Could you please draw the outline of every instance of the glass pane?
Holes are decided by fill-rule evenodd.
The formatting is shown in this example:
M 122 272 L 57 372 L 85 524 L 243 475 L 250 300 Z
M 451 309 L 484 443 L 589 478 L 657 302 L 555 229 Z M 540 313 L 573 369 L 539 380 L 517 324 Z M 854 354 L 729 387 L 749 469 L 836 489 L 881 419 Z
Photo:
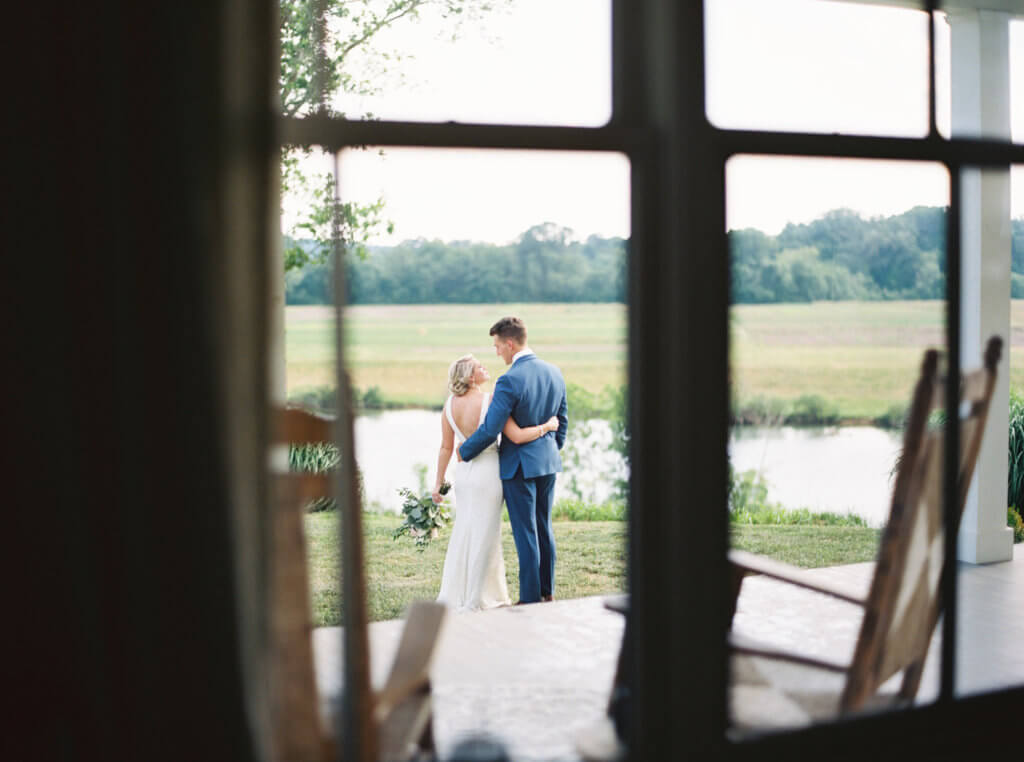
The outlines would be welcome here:
M 814 0 L 705 0 L 707 117 L 720 127 L 910 136 L 925 135 L 928 127 L 928 16 L 921 11 L 872 5 Z
M 603 606 L 602 595 L 624 592 L 628 462 L 625 410 L 627 345 L 626 262 L 629 228 L 629 161 L 616 153 L 390 149 L 347 150 L 340 155 L 338 177 L 344 217 L 357 220 L 370 208 L 386 222 L 365 229 L 346 223 L 346 234 L 365 244 L 364 256 L 346 254 L 345 353 L 356 399 L 355 454 L 362 475 L 367 580 L 374 673 L 384 679 L 411 601 L 444 598 L 450 609 L 432 670 L 434 733 L 440 759 L 468 757 L 454 748 L 469 737 L 487 734 L 513 758 L 574 758 L 577 729 L 605 718 L 625 620 Z M 521 528 L 518 496 L 503 515 L 499 455 L 485 450 L 467 463 L 445 462 L 442 409 L 451 394 L 452 419 L 469 435 L 480 420 L 462 406 L 480 398 L 450 378 L 482 366 L 490 376 L 472 377 L 482 392 L 493 392 L 510 356 L 498 356 L 489 328 L 507 314 L 523 319 L 536 356 L 559 368 L 567 386 L 568 427 L 554 484 L 553 533 L 557 551 L 552 592 L 516 534 Z M 337 671 L 339 597 L 320 611 L 314 636 L 320 672 Z M 329 336 L 333 310 L 328 306 L 288 306 L 289 342 L 313 327 Z M 307 516 L 312 560 L 331 558 L 334 534 L 316 531 L 333 521 L 328 513 Z M 288 358 L 318 380 L 314 365 L 329 363 L 324 343 L 302 342 Z M 440 462 L 453 489 L 446 494 L 436 537 L 428 525 Z M 555 601 L 507 609 L 498 605 L 528 598 L 529 574 L 536 574 L 540 595 L 553 592 Z M 512 416 L 528 436 L 557 409 L 546 410 L 538 421 L 522 417 L 530 406 L 525 402 Z M 481 612 L 461 611 L 478 605 L 497 609 Z M 460 366 L 455 362 L 469 353 L 475 358 Z M 328 673 L 321 684 L 338 686 Z
M 437 122 L 447 121 L 515 124 L 596 126 L 607 122 L 611 113 L 611 0 L 545 0 L 424 2 L 420 0 L 330 0 L 328 7 L 323 81 L 327 83 L 323 103 L 350 119 L 380 119 Z M 314 86 L 317 81 L 313 59 L 313 24 L 289 2 L 282 4 L 282 98 L 285 114 L 309 114 L 315 103 Z
M 935 75 L 936 97 L 936 126 L 940 135 L 946 138 L 950 137 L 952 116 L 952 91 L 951 30 L 947 15 L 938 11 L 934 14 L 935 44 Z
M 1010 41 L 1010 100 L 1012 112 L 1011 120 L 1013 141 L 1017 143 L 1024 143 L 1024 20 L 1012 20 L 1009 25 Z
M 727 219 L 732 279 L 730 379 L 732 383 L 729 503 L 732 547 L 799 567 L 814 583 L 865 596 L 875 576 L 886 530 L 916 537 L 914 530 L 889 522 L 895 476 L 901 464 L 907 413 L 926 349 L 944 350 L 945 243 L 949 192 L 948 173 L 940 164 L 738 156 L 726 163 Z M 744 579 L 737 602 L 732 633 L 758 645 L 836 664 L 850 664 L 859 638 L 882 637 L 882 654 L 893 634 L 864 632 L 861 607 L 761 575 Z M 747 656 L 733 656 L 733 732 L 740 739 L 748 729 L 792 728 L 837 719 L 842 711 L 839 699 L 847 685 L 843 674 Z M 870 686 L 871 704 L 900 687 L 900 671 L 880 686 Z M 918 703 L 932 700 L 938 683 L 925 681 L 916 694 Z M 931 648 L 929 665 L 940 652 Z

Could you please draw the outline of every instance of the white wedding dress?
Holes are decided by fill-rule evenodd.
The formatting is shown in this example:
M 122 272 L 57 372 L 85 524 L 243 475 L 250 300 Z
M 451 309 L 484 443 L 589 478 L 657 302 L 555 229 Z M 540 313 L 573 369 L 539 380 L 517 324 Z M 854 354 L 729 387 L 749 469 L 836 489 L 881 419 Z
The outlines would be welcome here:
M 491 445 L 469 462 L 457 461 L 453 480 L 455 520 L 445 559 L 440 592 L 437 600 L 450 606 L 457 612 L 480 610 L 509 604 L 501 540 L 502 483 L 500 478 L 497 443 Z M 456 448 L 467 439 L 456 425 L 451 410 L 451 395 L 444 405 L 444 413 L 455 434 Z M 478 425 L 483 422 L 491 395 L 484 395 Z

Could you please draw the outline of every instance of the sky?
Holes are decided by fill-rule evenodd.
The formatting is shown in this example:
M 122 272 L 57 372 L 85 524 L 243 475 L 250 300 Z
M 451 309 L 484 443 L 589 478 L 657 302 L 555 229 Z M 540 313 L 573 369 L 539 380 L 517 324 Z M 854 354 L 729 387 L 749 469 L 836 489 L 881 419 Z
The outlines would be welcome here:
M 925 133 L 927 123 L 927 16 L 915 11 L 809 0 L 708 0 L 706 16 L 708 116 L 718 126 L 911 136 Z M 387 119 L 599 126 L 611 115 L 610 3 L 606 0 L 513 0 L 506 8 L 465 24 L 452 42 L 450 23 L 429 14 L 379 35 L 377 49 L 402 52 L 403 60 L 389 63 L 380 96 L 340 99 L 333 105 L 351 115 L 369 112 Z M 344 200 L 386 199 L 386 216 L 396 224 L 392 236 L 379 231 L 371 242 L 386 244 L 417 237 L 508 242 L 533 225 L 548 220 L 571 228 L 577 236 L 629 236 L 628 161 L 621 155 L 548 152 L 456 151 L 390 148 L 383 152 L 349 150 L 340 157 L 340 188 Z M 943 167 L 907 163 L 736 157 L 727 166 L 727 228 L 754 227 L 776 234 L 788 222 L 807 222 L 834 208 L 848 207 L 868 217 L 902 212 L 914 206 L 948 204 L 949 182 Z M 1024 22 L 1011 23 L 1011 100 L 1014 140 L 1024 143 Z M 942 22 L 936 48 L 939 128 L 949 132 L 949 31 Z M 1024 218 L 1024 173 L 1014 171 L 1012 216 Z

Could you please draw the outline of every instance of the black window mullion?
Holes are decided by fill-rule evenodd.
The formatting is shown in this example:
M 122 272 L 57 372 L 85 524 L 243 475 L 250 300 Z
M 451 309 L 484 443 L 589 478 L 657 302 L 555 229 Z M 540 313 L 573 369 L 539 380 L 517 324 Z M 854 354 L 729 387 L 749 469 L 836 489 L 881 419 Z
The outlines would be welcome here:
M 847 158 L 928 161 L 946 163 L 951 161 L 978 166 L 1005 166 L 1014 163 L 1024 163 L 1024 144 L 1013 144 L 995 140 L 971 139 L 913 138 L 771 132 L 711 128 L 722 151 L 725 155 L 746 154 L 783 155 L 830 158 Z
M 940 591 L 944 607 L 942 633 L 941 658 L 940 701 L 950 702 L 954 699 L 955 681 L 957 619 L 957 571 L 958 483 L 960 443 L 959 408 L 959 376 L 961 364 L 961 240 L 960 221 L 962 186 L 960 164 L 950 164 L 950 208 L 947 217 L 946 310 L 946 327 L 948 360 L 945 407 L 946 414 L 942 493 L 943 497 L 944 541 L 945 546 Z
M 303 118 L 283 117 L 278 124 L 283 145 L 317 145 L 335 149 L 370 145 L 419 147 L 613 151 L 638 152 L 651 144 L 652 130 L 644 127 L 573 127 L 361 121 L 316 116 Z M 948 162 L 984 167 L 1024 163 L 1024 145 L 986 139 L 909 138 L 721 129 L 708 125 L 710 140 L 722 155 L 751 154 Z
M 475 148 L 602 151 L 616 151 L 631 152 L 640 148 L 646 140 L 644 130 L 616 127 L 568 127 L 442 123 L 422 123 L 379 121 L 356 121 L 320 116 L 303 118 L 285 117 L 278 122 L 282 143 L 289 145 L 316 145 L 335 150 L 346 147 L 377 146 L 440 148 Z

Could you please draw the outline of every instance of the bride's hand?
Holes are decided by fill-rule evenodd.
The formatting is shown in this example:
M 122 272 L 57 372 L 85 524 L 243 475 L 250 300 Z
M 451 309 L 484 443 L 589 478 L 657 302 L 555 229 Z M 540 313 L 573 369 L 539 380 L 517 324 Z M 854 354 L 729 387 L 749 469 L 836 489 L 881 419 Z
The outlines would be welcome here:
M 555 416 L 553 416 L 544 424 L 545 432 L 550 432 L 557 431 L 559 424 L 559 419 Z
M 439 488 L 436 488 L 431 494 L 433 501 L 437 504 L 443 503 L 444 496 L 440 493 Z

